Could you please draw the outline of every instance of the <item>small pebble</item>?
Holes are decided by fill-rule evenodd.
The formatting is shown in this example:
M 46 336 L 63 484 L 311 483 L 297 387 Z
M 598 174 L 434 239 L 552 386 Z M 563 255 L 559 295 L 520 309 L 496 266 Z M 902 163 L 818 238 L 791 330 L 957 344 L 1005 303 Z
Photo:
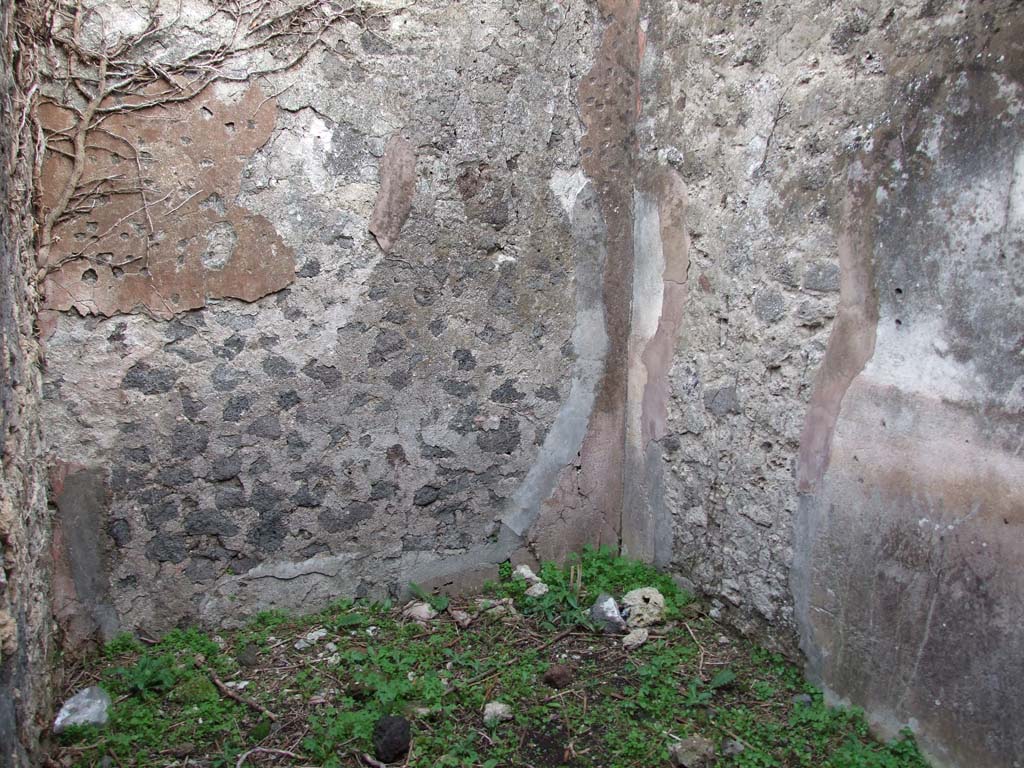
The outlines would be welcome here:
M 294 644 L 294 648 L 297 650 L 305 650 L 318 642 L 328 635 L 328 630 L 321 628 L 310 632 Z
M 540 581 L 539 578 L 529 565 L 522 564 L 522 565 L 517 566 L 513 573 L 513 578 L 523 579 L 532 584 Z
M 240 666 L 247 667 L 256 667 L 259 663 L 259 648 L 255 643 L 249 642 L 236 654 L 236 660 Z
M 542 582 L 537 582 L 527 589 L 525 593 L 528 596 L 532 598 L 537 598 L 549 593 L 549 587 Z
M 737 740 L 733 739 L 727 739 L 723 742 L 721 750 L 723 755 L 729 757 L 737 756 L 745 751 L 745 746 Z
M 636 628 L 623 637 L 622 644 L 625 649 L 629 651 L 635 650 L 647 642 L 649 635 L 649 631 L 645 628 Z
M 403 617 L 417 621 L 422 622 L 430 621 L 437 616 L 437 612 L 432 606 L 425 602 L 411 602 L 404 608 L 402 613 Z
M 714 760 L 716 749 L 714 743 L 702 736 L 693 736 L 670 745 L 670 758 L 672 765 L 678 768 L 710 768 Z

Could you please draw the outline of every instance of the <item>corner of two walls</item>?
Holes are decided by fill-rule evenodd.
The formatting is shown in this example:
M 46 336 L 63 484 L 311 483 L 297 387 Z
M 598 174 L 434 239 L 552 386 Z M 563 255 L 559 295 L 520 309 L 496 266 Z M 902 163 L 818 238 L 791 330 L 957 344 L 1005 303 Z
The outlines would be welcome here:
M 909 724 L 939 764 L 1009 766 L 1024 749 L 1008 703 L 1022 679 L 1019 624 L 1020 412 L 1019 118 L 1019 14 L 1010 2 L 870 4 L 640 3 L 630 0 L 501 10 L 482 0 L 457 8 L 427 2 L 420 13 L 395 12 L 373 33 L 348 22 L 325 37 L 330 44 L 258 98 L 237 88 L 215 88 L 205 105 L 213 132 L 171 163 L 209 162 L 214 186 L 179 191 L 198 235 L 165 242 L 167 285 L 155 270 L 72 263 L 69 292 L 82 318 L 53 306 L 50 437 L 68 464 L 80 462 L 101 481 L 90 493 L 107 524 L 93 547 L 112 577 L 94 591 L 93 620 L 160 629 L 181 620 L 221 621 L 260 609 L 402 588 L 410 579 L 443 586 L 485 578 L 500 561 L 562 556 L 585 543 L 611 543 L 684 576 L 714 600 L 714 613 L 787 647 L 798 632 L 812 672 L 835 696 L 865 706 L 883 732 Z M 409 216 L 398 238 L 372 229 L 385 145 L 400 133 L 414 150 L 416 177 Z M 246 98 L 275 116 L 254 146 L 234 153 L 221 134 Z M 272 252 L 294 266 L 278 275 L 250 263 L 230 278 L 233 260 Z M 245 225 L 274 229 L 242 248 Z M 105 232 L 85 219 L 70 240 Z M 181 267 L 199 279 L 172 291 Z M 61 515 L 93 514 L 66 501 Z

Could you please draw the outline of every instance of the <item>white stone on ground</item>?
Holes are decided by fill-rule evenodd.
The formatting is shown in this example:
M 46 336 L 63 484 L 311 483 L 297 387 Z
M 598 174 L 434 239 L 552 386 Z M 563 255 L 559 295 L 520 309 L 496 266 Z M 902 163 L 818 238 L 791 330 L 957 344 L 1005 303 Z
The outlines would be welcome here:
M 537 582 L 527 589 L 525 593 L 527 596 L 535 598 L 543 596 L 549 592 L 549 587 L 542 582 Z
M 513 716 L 512 710 L 510 706 L 502 702 L 493 701 L 486 704 L 484 710 L 483 719 L 485 724 L 489 725 L 505 721 L 511 720 Z
M 109 720 L 110 696 L 101 688 L 97 686 L 91 686 L 80 691 L 63 704 L 55 720 L 53 730 L 54 734 L 60 734 L 69 727 L 90 725 L 100 727 L 105 726 Z
M 422 622 L 430 621 L 437 616 L 437 612 L 432 606 L 425 602 L 411 602 L 403 609 L 403 617 Z
M 312 631 L 308 633 L 294 644 L 294 648 L 297 650 L 305 650 L 314 645 L 328 635 L 328 630 L 321 628 Z
M 516 578 L 523 579 L 532 584 L 540 581 L 540 579 L 534 571 L 527 565 L 523 564 L 516 567 L 513 573 L 513 577 Z
M 649 631 L 645 628 L 635 628 L 622 638 L 622 646 L 627 650 L 634 650 L 646 643 L 649 637 Z

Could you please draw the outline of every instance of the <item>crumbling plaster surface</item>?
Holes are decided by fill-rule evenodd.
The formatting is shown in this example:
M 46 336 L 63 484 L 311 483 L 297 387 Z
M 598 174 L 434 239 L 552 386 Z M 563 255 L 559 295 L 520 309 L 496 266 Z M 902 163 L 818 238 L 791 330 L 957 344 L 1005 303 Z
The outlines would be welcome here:
M 880 52 L 894 45 L 886 8 L 837 10 L 833 4 L 810 2 L 780 4 L 675 2 L 649 6 L 640 141 L 644 162 L 670 165 L 685 189 L 686 288 L 660 310 L 680 314 L 673 354 L 663 355 L 642 376 L 667 375 L 667 422 L 645 440 L 647 484 L 660 484 L 664 494 L 651 493 L 648 517 L 672 528 L 671 566 L 731 610 L 734 622 L 754 628 L 772 622 L 783 640 L 793 621 L 788 579 L 796 498 L 793 471 L 811 380 L 823 356 L 837 306 L 840 270 L 836 257 L 835 223 L 841 200 L 841 179 L 848 152 L 867 136 L 889 86 Z M 663 297 L 668 282 L 653 281 L 647 295 L 640 284 L 635 287 L 634 314 Z M 862 27 L 874 29 L 870 43 L 863 39 Z
M 35 141 L 27 114 L 36 73 L 35 47 L 29 32 L 36 32 L 39 18 L 31 15 L 35 7 L 21 8 L 5 2 L 0 9 L 0 455 L 0 641 L 0 766 L 25 767 L 39 764 L 38 738 L 51 711 L 54 636 L 50 605 L 49 530 L 41 422 L 42 383 L 41 354 L 32 323 L 39 304 L 34 282 L 35 256 L 32 244 L 32 202 Z
M 1024 674 L 1024 619 L 1021 527 L 1024 523 L 1024 357 L 1024 264 L 1021 259 L 1024 229 L 1024 98 L 1018 20 L 985 46 L 994 66 L 938 73 L 905 95 L 909 113 L 898 129 L 884 126 L 852 168 L 851 211 L 863 214 L 852 258 L 868 266 L 855 272 L 868 317 L 877 318 L 872 351 L 846 389 L 829 444 L 812 433 L 823 426 L 809 419 L 805 436 L 830 448 L 826 463 L 802 459 L 793 584 L 803 645 L 813 673 L 836 698 L 864 705 L 887 734 L 910 722 L 936 765 L 1021 766 L 1024 735 L 1014 703 Z M 814 397 L 837 357 L 830 347 Z
M 1021 14 L 1015 3 L 676 3 L 647 8 L 647 50 L 642 71 L 641 160 L 668 160 L 685 181 L 689 267 L 680 332 L 671 364 L 667 431 L 647 449 L 646 475 L 633 474 L 648 526 L 673 526 L 672 567 L 716 600 L 715 614 L 787 646 L 796 627 L 812 674 L 834 697 L 863 705 L 882 734 L 910 725 L 937 765 L 1018 766 L 1024 734 L 1012 714 L 1021 679 L 1020 526 L 1024 494 L 1021 484 L 1021 253 L 1019 211 Z M 644 302 L 664 305 L 668 282 L 634 283 L 634 318 Z M 633 357 L 639 377 L 652 374 Z
M 582 125 L 575 106 L 580 80 L 589 70 L 603 29 L 590 5 L 480 2 L 381 4 L 367 19 L 342 21 L 294 70 L 261 79 L 259 99 L 237 84 L 212 85 L 208 98 L 228 104 L 253 99 L 261 110 L 276 105 L 272 130 L 240 168 L 238 195 L 221 195 L 221 206 L 268 222 L 288 259 L 294 254 L 294 283 L 248 303 L 206 292 L 202 308 L 165 317 L 139 306 L 93 316 L 61 311 L 50 316 L 47 428 L 57 461 L 102 478 L 108 489 L 103 555 L 109 563 L 109 596 L 121 626 L 159 631 L 182 621 L 235 622 L 260 609 L 321 605 L 341 594 L 398 594 L 411 580 L 429 584 L 486 577 L 501 560 L 534 558 L 535 529 L 561 514 L 543 505 L 566 471 L 574 476 L 606 369 L 605 256 L 606 227 L 593 185 L 579 170 Z M 370 231 L 385 148 L 398 135 L 416 158 L 411 211 L 386 255 Z M 202 39 L 203 6 L 194 3 L 183 17 L 180 40 Z M 618 519 L 586 529 L 585 541 L 615 542 Z M 102 618 L 107 594 L 77 595 Z
M 209 299 L 236 298 L 251 301 L 290 285 L 295 275 L 294 253 L 284 246 L 268 220 L 234 204 L 241 184 L 240 171 L 250 155 L 270 138 L 275 122 L 275 103 L 257 87 L 246 89 L 209 88 L 193 100 L 168 104 L 154 110 L 110 115 L 102 130 L 88 135 L 89 157 L 80 186 L 124 190 L 146 186 L 146 195 L 111 193 L 53 228 L 53 245 L 46 249 L 48 274 L 44 282 L 44 322 L 52 319 L 54 311 L 73 309 L 80 314 L 112 315 L 139 311 L 162 320 L 205 305 Z M 52 209 L 73 171 L 67 152 L 71 139 L 59 141 L 50 136 L 54 150 L 48 153 L 42 168 L 44 210 Z M 45 103 L 40 110 L 42 123 L 50 131 L 69 137 L 74 131 L 77 113 Z M 124 168 L 130 165 L 129 141 L 142 156 L 138 169 Z
M 241 164 L 225 205 L 267 224 L 293 268 L 254 295 L 208 290 L 191 311 L 160 312 L 136 303 L 85 318 L 63 310 L 50 315 L 49 426 L 60 477 L 77 477 L 99 509 L 63 508 L 108 520 L 94 555 L 111 569 L 106 585 L 82 580 L 95 629 L 103 633 L 112 609 L 121 625 L 158 631 L 180 621 L 234 622 L 261 608 L 321 605 L 340 594 L 398 593 L 411 580 L 444 586 L 486 578 L 500 561 L 560 556 L 588 542 L 619 543 L 626 552 L 670 568 L 714 600 L 713 613 L 790 650 L 798 640 L 830 695 L 864 705 L 882 732 L 910 724 L 939 764 L 1011 766 L 1022 745 L 1007 702 L 1020 682 L 1019 540 L 1021 445 L 1019 168 L 1020 13 L 1012 2 L 668 2 L 476 3 L 382 4 L 378 13 L 338 24 L 295 70 L 260 79 L 260 108 L 273 108 L 273 126 Z M 252 98 L 257 86 L 219 85 L 208 96 L 226 105 Z M 205 31 L 186 23 L 181 40 L 201 40 Z

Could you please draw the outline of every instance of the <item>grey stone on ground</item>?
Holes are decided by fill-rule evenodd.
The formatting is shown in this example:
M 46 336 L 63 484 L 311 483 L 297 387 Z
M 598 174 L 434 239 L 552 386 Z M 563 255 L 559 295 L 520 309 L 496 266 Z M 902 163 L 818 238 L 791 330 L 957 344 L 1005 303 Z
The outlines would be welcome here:
M 306 650 L 314 645 L 328 635 L 328 630 L 321 628 L 319 629 L 313 630 L 300 639 L 293 645 L 296 650 Z
M 59 711 L 54 723 L 53 732 L 58 735 L 69 727 L 90 725 L 100 727 L 105 726 L 109 720 L 110 697 L 105 690 L 97 686 L 91 686 L 80 691 L 66 701 Z
M 389 763 L 396 762 L 409 752 L 411 740 L 410 722 L 401 716 L 386 716 L 379 719 L 375 725 L 372 738 L 375 757 L 383 763 Z
M 809 706 L 813 703 L 813 699 L 811 695 L 805 693 L 803 694 L 799 694 L 792 697 L 792 701 L 794 705 L 800 705 Z
M 259 649 L 256 644 L 249 642 L 236 654 L 236 660 L 240 666 L 247 667 L 253 667 L 258 665 L 259 661 Z
M 722 753 L 724 756 L 731 757 L 737 756 L 745 751 L 745 745 L 741 742 L 735 739 L 726 739 L 722 745 Z
M 590 619 L 605 633 L 625 631 L 626 623 L 621 614 L 615 598 L 603 592 L 596 600 L 589 612 Z
M 511 720 L 513 716 L 512 710 L 510 706 L 502 702 L 493 701 L 486 703 L 484 711 L 483 718 L 485 725 L 490 725 L 505 721 Z
M 716 752 L 715 746 L 713 742 L 701 736 L 692 736 L 670 746 L 670 758 L 672 765 L 678 768 L 709 768 L 713 763 Z

